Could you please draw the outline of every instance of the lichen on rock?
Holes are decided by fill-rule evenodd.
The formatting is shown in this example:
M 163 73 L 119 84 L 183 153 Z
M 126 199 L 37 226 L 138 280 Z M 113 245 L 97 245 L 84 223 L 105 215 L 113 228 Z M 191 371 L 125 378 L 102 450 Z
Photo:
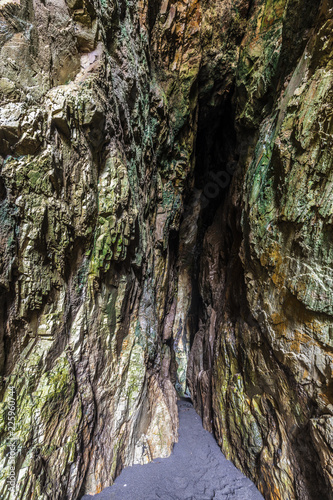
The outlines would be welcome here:
M 177 395 L 190 395 L 207 429 L 212 430 L 223 452 L 256 483 L 267 500 L 330 498 L 332 487 L 332 201 L 332 10 L 330 2 L 275 0 L 170 0 L 141 2 L 98 0 L 0 0 L 0 243 L 0 364 L 1 388 L 0 427 L 0 496 L 7 499 L 78 499 L 85 493 L 95 494 L 112 483 L 123 467 L 169 455 L 177 438 Z M 8 409 L 11 387 L 15 392 L 15 433 L 8 429 Z M 9 486 L 11 445 L 15 447 L 15 491 Z

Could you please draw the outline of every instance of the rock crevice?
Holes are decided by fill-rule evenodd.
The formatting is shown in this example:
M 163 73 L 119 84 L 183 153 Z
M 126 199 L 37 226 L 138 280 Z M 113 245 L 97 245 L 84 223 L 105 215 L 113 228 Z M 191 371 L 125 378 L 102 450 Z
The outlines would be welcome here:
M 213 430 L 223 452 L 256 483 L 265 497 L 270 500 L 332 498 L 332 247 L 331 243 L 332 107 L 332 6 L 330 1 L 249 0 L 174 0 L 129 2 L 124 0 L 0 0 L 0 221 L 0 365 L 1 387 L 0 420 L 0 496 L 7 499 L 76 499 L 109 486 L 125 466 L 168 456 L 178 435 L 177 394 L 190 394 L 207 430 Z M 10 432 L 9 419 L 13 389 L 15 396 L 15 430 Z M 14 473 L 9 450 L 15 449 Z M 15 475 L 15 491 L 8 479 Z

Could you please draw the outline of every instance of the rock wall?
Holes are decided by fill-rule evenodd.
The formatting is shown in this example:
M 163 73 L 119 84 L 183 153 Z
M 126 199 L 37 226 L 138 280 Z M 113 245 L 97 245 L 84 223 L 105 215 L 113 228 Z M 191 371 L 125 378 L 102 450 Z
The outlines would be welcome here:
M 213 429 L 223 452 L 254 480 L 267 499 L 332 499 L 333 484 L 332 439 L 332 309 L 331 253 L 332 163 L 332 6 L 324 1 L 320 7 L 306 2 L 280 2 L 254 3 L 256 21 L 248 23 L 247 33 L 242 41 L 233 99 L 240 157 L 232 183 L 204 237 L 200 262 L 199 286 L 202 303 L 199 326 L 193 342 L 188 372 L 189 385 L 197 408 L 207 428 Z
M 332 69 L 331 47 L 332 9 L 329 2 L 254 0 L 154 0 L 133 2 L 128 0 L 0 0 L 0 93 L 1 215 L 0 308 L 1 319 L 0 494 L 5 499 L 75 499 L 108 486 L 124 466 L 168 455 L 177 436 L 176 388 L 180 395 L 189 391 L 208 428 L 213 428 L 223 451 L 257 483 L 267 498 L 329 498 L 332 482 L 332 368 L 330 277 L 330 205 Z M 10 488 L 10 447 L 15 449 L 16 492 Z M 9 423 L 13 390 L 15 395 L 15 432 L 11 435 Z

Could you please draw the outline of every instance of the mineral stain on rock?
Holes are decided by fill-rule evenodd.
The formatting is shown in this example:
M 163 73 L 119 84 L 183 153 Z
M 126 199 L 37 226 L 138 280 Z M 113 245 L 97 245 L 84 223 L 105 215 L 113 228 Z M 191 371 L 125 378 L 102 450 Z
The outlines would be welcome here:
M 95 495 L 111 485 L 125 467 L 168 457 L 178 439 L 177 396 L 190 395 L 206 430 L 212 431 L 224 455 L 252 480 L 266 500 L 331 500 L 333 496 L 333 273 L 332 204 L 333 0 L 139 0 L 0 0 L 0 497 L 9 500 L 76 500 L 86 494 Z

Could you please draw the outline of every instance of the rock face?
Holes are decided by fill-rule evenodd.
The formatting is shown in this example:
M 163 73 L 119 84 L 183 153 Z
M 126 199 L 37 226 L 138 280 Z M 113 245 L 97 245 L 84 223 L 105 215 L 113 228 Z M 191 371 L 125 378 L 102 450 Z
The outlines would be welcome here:
M 274 2 L 274 8 L 267 3 L 252 7 L 257 10 L 256 23 L 248 23 L 248 30 L 242 42 L 234 93 L 235 117 L 240 153 L 239 166 L 231 186 L 204 237 L 200 259 L 199 293 L 203 303 L 199 330 L 194 339 L 188 373 L 191 392 L 207 427 L 213 428 L 223 451 L 258 484 L 267 499 L 298 499 L 333 498 L 332 413 L 332 266 L 330 229 L 332 213 L 332 62 L 332 11 L 326 3 L 319 8 L 298 3 Z M 286 55 L 291 49 L 291 41 L 296 42 L 292 54 Z
M 1 404 L 0 409 L 0 496 L 7 499 L 76 499 L 110 485 L 123 466 L 169 455 L 177 436 L 176 388 L 181 395 L 189 391 L 207 429 L 213 429 L 223 452 L 254 481 L 267 499 L 330 499 L 333 488 L 332 267 L 332 106 L 333 88 L 332 45 L 333 7 L 331 1 L 290 0 L 151 0 L 147 1 L 107 0 L 0 0 L 0 142 L 1 166 L 0 189 L 0 343 Z M 16 491 L 10 486 L 12 448 L 15 452 Z M 14 390 L 15 428 L 12 434 L 9 424 Z

